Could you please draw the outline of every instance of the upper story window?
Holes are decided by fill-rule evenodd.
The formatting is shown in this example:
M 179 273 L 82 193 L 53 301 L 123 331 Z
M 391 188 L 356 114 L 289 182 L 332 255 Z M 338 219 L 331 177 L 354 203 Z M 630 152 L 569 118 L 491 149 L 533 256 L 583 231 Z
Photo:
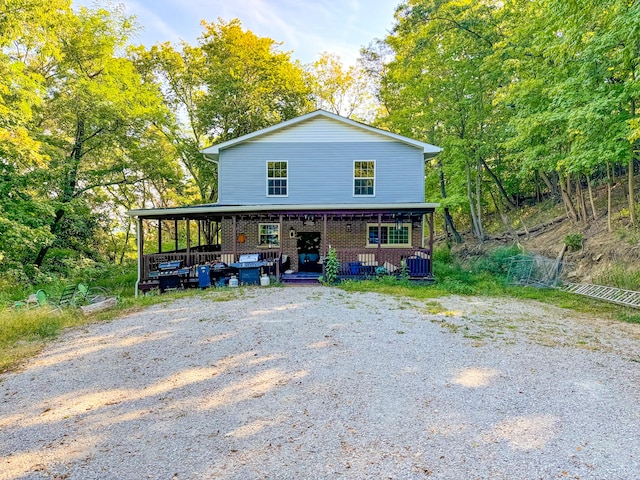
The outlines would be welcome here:
M 267 161 L 267 196 L 288 196 L 288 161 Z
M 354 161 L 354 185 L 353 196 L 375 196 L 375 161 L 370 160 L 368 161 Z

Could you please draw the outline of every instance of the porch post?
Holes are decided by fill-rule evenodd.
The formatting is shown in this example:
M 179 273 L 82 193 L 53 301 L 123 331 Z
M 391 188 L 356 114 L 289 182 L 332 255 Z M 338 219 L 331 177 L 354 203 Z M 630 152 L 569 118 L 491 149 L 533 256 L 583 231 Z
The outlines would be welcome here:
M 434 233 L 434 211 L 430 211 L 429 222 L 430 233 L 429 244 L 429 250 L 430 248 L 429 256 L 430 260 L 429 265 L 429 272 L 432 276 L 433 272 L 433 255 Z
M 136 226 L 137 241 L 138 259 L 138 277 L 135 284 L 135 297 L 138 297 L 139 293 L 139 285 L 143 275 L 143 267 L 144 245 L 144 235 L 142 219 L 139 217 L 137 217 Z
M 237 255 L 237 216 L 233 214 L 232 219 L 232 224 L 233 244 L 233 248 L 234 262 L 236 261 Z
M 327 213 L 323 213 L 323 255 L 326 257 L 328 255 L 327 242 L 327 235 L 328 227 L 327 229 L 328 224 L 327 219 Z
M 381 241 L 382 217 L 382 213 L 378 213 L 378 239 L 377 254 L 377 258 L 378 266 L 380 266 L 381 258 Z
M 174 232 L 175 248 L 175 252 L 177 252 L 179 248 L 178 233 L 178 220 L 174 220 Z
M 284 235 L 283 214 L 279 214 L 280 232 L 280 237 L 279 254 L 279 258 L 277 258 L 275 262 L 276 272 L 276 277 L 277 281 L 280 281 L 280 265 L 282 260 L 283 252 Z M 259 231 L 258 234 L 259 236 Z
M 191 254 L 190 247 L 191 243 L 190 228 L 190 221 L 188 218 L 186 221 L 186 238 L 187 244 L 186 248 L 187 260 L 187 267 L 191 267 Z
M 160 219 L 158 219 L 158 253 L 162 253 L 162 220 Z

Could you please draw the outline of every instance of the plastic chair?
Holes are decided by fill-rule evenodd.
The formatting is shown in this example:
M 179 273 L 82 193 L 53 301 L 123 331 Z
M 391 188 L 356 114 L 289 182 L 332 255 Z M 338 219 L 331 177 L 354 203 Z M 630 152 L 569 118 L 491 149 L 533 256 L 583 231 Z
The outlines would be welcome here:
M 90 287 L 82 283 L 79 283 L 73 296 L 71 304 L 76 305 L 84 305 L 94 303 L 101 299 L 106 298 L 107 292 L 104 288 L 100 287 Z

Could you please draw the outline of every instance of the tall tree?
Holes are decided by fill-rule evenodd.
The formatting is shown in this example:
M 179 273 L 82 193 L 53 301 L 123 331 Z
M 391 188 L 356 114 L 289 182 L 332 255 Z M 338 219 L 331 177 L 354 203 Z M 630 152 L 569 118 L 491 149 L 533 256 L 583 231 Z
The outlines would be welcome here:
M 78 13 L 66 16 L 65 21 L 56 26 L 60 55 L 50 56 L 47 63 L 41 67 L 41 74 L 45 77 L 46 101 L 38 111 L 36 124 L 45 151 L 50 159 L 47 168 L 39 172 L 49 191 L 48 197 L 55 211 L 49 226 L 55 241 L 41 247 L 34 261 L 39 267 L 52 244 L 64 244 L 74 230 L 64 219 L 73 217 L 73 212 L 82 209 L 94 191 L 104 186 L 132 184 L 150 176 L 175 177 L 177 172 L 166 152 L 167 146 L 154 125 L 168 119 L 168 113 L 155 86 L 144 83 L 130 60 L 124 57 L 125 42 L 134 25 L 130 19 L 115 11 L 100 9 L 92 10 L 81 8 Z
M 163 93 L 164 101 L 176 115 L 176 122 L 166 124 L 161 128 L 167 138 L 175 147 L 180 160 L 187 171 L 198 193 L 198 198 L 185 199 L 187 203 L 193 201 L 199 203 L 214 202 L 217 196 L 217 170 L 215 165 L 204 159 L 200 152 L 206 145 L 208 127 L 199 120 L 199 105 L 206 100 L 207 91 L 203 76 L 205 68 L 205 57 L 201 47 L 193 47 L 183 41 L 177 49 L 169 43 L 155 45 L 148 51 L 141 47 L 135 50 L 136 60 L 147 81 L 152 82 L 156 81 Z
M 228 22 L 203 23 L 204 32 L 200 40 L 201 48 L 204 54 L 204 68 L 201 74 L 207 91 L 199 103 L 198 113 L 201 125 L 205 126 L 210 139 L 220 142 L 241 136 L 297 116 L 311 110 L 313 106 L 310 97 L 311 92 L 302 67 L 298 62 L 292 62 L 289 53 L 280 51 L 279 44 L 269 38 L 257 36 L 250 31 L 244 31 L 239 20 L 235 19 Z
M 339 56 L 324 51 L 318 60 L 308 67 L 308 72 L 310 76 L 313 99 L 317 108 L 323 109 L 345 117 L 365 120 L 374 113 L 372 93 L 365 70 L 359 64 L 348 66 L 343 65 Z
M 496 182 L 506 201 L 510 199 L 499 176 L 502 168 L 500 143 L 504 136 L 499 119 L 501 112 L 493 108 L 494 93 L 501 78 L 501 70 L 483 68 L 502 37 L 495 23 L 501 5 L 489 0 L 476 2 L 468 1 L 410 0 L 397 8 L 395 29 L 384 41 L 394 50 L 394 58 L 387 66 L 383 77 L 381 90 L 382 102 L 389 111 L 384 123 L 394 130 L 419 138 L 428 138 L 445 148 L 442 157 L 443 170 L 449 182 L 464 188 L 473 231 L 480 240 L 485 237 L 482 218 L 484 205 L 484 171 L 490 171 L 490 178 Z

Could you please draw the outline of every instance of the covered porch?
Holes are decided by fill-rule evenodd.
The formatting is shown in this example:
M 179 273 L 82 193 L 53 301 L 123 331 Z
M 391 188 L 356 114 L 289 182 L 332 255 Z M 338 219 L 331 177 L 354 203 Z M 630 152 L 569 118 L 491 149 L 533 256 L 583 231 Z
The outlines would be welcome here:
M 159 286 L 159 266 L 171 261 L 180 268 L 180 286 L 198 286 L 198 266 L 207 265 L 211 267 L 229 266 L 239 260 L 241 255 L 258 254 L 262 262 L 261 272 L 287 282 L 298 273 L 311 280 L 322 274 L 329 248 L 335 248 L 340 264 L 339 277 L 344 278 L 362 278 L 382 274 L 400 275 L 404 269 L 411 279 L 430 279 L 432 275 L 431 255 L 433 244 L 433 219 L 435 204 L 413 203 L 384 205 L 268 205 L 234 206 L 210 205 L 165 209 L 132 210 L 128 214 L 137 218 L 138 274 L 135 293 Z M 223 269 L 226 275 L 237 273 L 231 268 Z

